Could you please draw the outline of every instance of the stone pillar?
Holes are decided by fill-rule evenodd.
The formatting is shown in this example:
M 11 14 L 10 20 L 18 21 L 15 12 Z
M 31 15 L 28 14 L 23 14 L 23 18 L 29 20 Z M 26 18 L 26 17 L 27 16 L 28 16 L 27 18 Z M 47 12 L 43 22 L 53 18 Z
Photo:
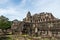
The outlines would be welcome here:
M 35 31 L 36 34 L 38 31 L 36 26 Z
M 50 31 L 48 31 L 48 35 L 51 37 L 52 36 L 52 32 Z

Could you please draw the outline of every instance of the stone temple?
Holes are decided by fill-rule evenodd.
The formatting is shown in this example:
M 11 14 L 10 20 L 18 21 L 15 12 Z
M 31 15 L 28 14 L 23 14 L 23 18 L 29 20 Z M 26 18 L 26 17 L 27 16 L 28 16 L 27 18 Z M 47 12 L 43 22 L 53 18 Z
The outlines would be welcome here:
M 12 26 L 11 25 L 12 34 L 27 34 L 31 36 L 37 35 L 38 36 L 60 36 L 60 19 L 57 18 L 52 15 L 52 13 L 44 12 L 39 13 L 32 15 L 31 14 L 29 11 L 26 16 L 23 20 L 23 21 L 14 20 Z

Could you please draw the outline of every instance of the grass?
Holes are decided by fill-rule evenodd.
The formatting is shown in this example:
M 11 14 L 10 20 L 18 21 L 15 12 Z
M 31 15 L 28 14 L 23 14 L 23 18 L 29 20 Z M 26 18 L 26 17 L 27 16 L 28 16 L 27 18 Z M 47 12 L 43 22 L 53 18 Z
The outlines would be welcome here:
M 13 40 L 9 37 L 1 37 L 0 40 Z
M 15 36 L 16 36 L 15 40 L 19 40 L 20 37 L 24 38 L 24 39 L 26 39 L 26 40 L 34 40 L 35 38 L 36 40 L 50 40 L 49 38 L 42 38 L 39 36 L 39 37 L 35 37 L 35 36 L 34 37 L 31 37 L 32 36 L 26 35 L 25 33 L 24 35 L 7 35 L 8 37 L 1 37 L 0 40 L 13 40 Z M 56 38 L 52 37 L 51 40 L 56 40 Z M 59 40 L 57 39 L 57 40 Z

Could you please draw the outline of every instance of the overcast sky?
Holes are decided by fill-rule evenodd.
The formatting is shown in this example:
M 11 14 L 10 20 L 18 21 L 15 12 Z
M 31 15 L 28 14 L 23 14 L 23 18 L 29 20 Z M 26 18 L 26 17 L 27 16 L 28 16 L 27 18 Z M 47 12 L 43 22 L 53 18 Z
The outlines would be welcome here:
M 30 11 L 32 15 L 36 13 L 47 12 L 51 12 L 56 18 L 60 18 L 60 0 L 0 0 L 0 15 L 4 15 L 5 16 L 11 20 L 18 19 L 18 20 L 22 20 L 26 15 L 28 11 Z

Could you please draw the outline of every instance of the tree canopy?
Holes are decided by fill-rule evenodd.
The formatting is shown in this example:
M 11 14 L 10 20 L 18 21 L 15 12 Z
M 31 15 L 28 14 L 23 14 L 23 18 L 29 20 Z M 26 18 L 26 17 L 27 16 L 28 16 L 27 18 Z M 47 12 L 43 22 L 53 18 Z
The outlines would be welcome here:
M 1 17 L 0 15 L 0 29 L 7 29 L 11 27 L 11 21 L 9 21 L 9 19 L 2 15 Z

